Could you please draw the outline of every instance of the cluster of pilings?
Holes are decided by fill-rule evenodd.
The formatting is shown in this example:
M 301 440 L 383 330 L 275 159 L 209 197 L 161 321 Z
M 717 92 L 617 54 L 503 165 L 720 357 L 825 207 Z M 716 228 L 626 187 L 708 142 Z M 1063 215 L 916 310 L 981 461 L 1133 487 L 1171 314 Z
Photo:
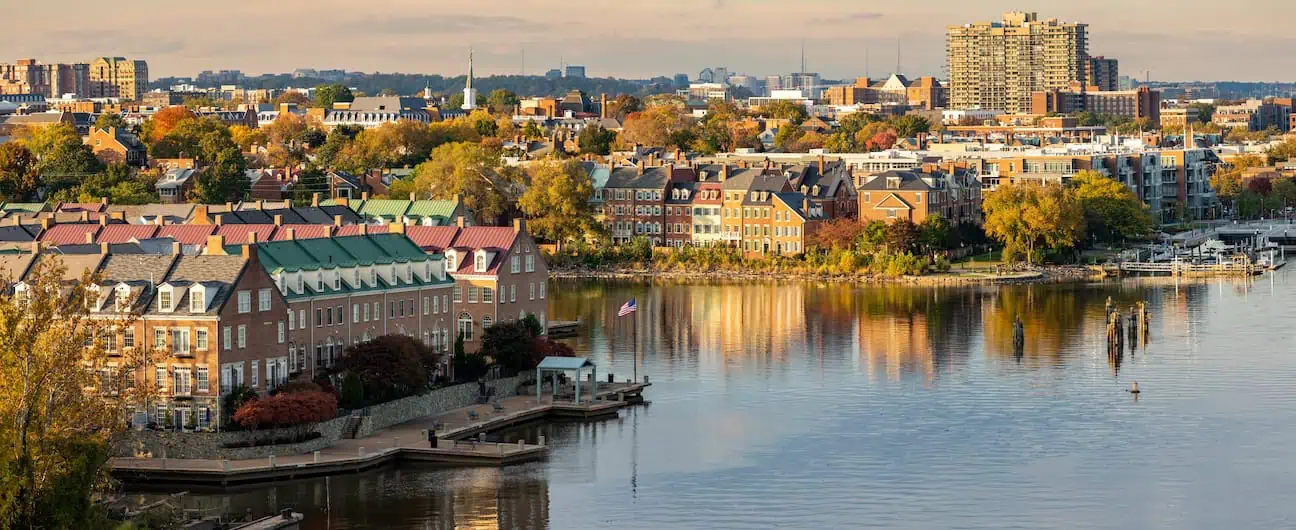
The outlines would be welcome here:
M 1136 349 L 1141 341 L 1146 344 L 1149 334 L 1149 313 L 1144 302 L 1140 301 L 1134 306 L 1130 307 L 1127 316 L 1121 314 L 1120 310 L 1114 306 L 1109 296 L 1105 307 L 1107 324 L 1106 328 L 1109 363 L 1117 373 L 1122 362 L 1127 339 L 1131 350 Z

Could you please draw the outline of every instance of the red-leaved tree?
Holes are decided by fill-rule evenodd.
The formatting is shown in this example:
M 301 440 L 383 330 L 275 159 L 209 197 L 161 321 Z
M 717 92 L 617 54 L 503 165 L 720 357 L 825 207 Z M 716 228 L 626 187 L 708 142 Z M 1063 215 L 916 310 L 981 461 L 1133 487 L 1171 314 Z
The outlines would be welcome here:
M 307 391 L 303 392 L 282 393 L 249 401 L 239 408 L 233 416 L 233 420 L 249 430 L 268 428 L 293 428 L 298 437 L 311 431 L 317 423 L 330 420 L 336 417 L 338 407 L 336 397 L 329 393 L 320 391 Z

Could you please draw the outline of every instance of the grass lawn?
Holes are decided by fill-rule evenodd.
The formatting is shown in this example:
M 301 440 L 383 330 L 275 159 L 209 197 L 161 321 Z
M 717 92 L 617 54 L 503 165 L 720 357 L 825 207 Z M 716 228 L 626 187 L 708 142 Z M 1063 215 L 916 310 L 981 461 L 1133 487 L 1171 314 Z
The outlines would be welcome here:
M 952 269 L 972 269 L 993 268 L 1002 264 L 1002 250 L 995 250 L 990 252 L 973 255 L 956 260 L 952 264 Z

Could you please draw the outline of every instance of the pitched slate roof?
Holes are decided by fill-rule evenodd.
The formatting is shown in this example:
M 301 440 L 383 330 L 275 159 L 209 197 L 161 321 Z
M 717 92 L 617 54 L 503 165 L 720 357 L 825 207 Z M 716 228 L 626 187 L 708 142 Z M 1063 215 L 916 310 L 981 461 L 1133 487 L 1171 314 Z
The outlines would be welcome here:
M 214 225 L 199 225 L 175 224 L 162 226 L 156 235 L 160 237 L 172 238 L 184 245 L 196 245 L 200 246 L 206 244 L 207 237 L 214 234 L 217 227 Z
M 933 188 L 924 181 L 922 177 L 933 177 L 937 176 L 917 172 L 892 170 L 881 173 L 859 186 L 858 190 L 877 191 L 895 190 L 912 191 L 927 191 Z M 897 177 L 901 178 L 899 188 L 892 188 L 888 187 L 888 178 L 893 178 Z
M 646 168 L 640 173 L 639 168 L 632 166 L 627 167 L 619 167 L 612 169 L 604 188 L 641 189 L 663 189 L 668 181 L 666 169 L 660 167 Z
M 785 204 L 788 208 L 799 216 L 804 220 L 817 220 L 825 218 L 822 208 L 815 208 L 812 203 L 810 212 L 805 211 L 805 204 L 806 196 L 798 192 L 783 192 L 774 194 L 777 200 Z
M 37 258 L 32 267 L 38 266 L 49 261 L 58 261 L 66 268 L 62 280 L 66 282 L 80 280 L 85 271 L 97 271 L 105 256 L 101 254 L 69 255 L 60 254 L 49 252 L 42 252 Z
M 96 236 L 95 243 L 124 243 L 133 240 L 149 239 L 153 237 L 157 234 L 159 227 L 155 225 L 111 224 L 103 227 Z
M 146 205 L 108 205 L 107 212 L 122 212 L 127 222 L 134 224 L 143 224 L 154 223 L 153 218 L 161 215 L 166 223 L 178 223 L 186 221 L 192 214 L 195 204 L 148 204 Z
M 36 254 L 20 251 L 19 253 L 7 254 L 0 254 L 0 280 L 16 281 L 24 277 L 36 258 Z
M 110 254 L 105 260 L 102 270 L 102 274 L 105 282 L 122 282 L 138 280 L 151 280 L 156 283 L 163 281 L 179 257 L 175 255 L 140 255 Z
M 14 225 L 0 226 L 0 242 L 28 242 L 36 240 L 37 236 L 41 230 L 40 225 L 26 224 Z
M 455 270 L 449 272 L 469 274 L 484 274 L 491 275 L 496 274 L 507 256 L 507 250 L 513 246 L 518 233 L 511 227 L 482 227 L 474 226 L 460 228 L 458 235 L 452 245 L 453 249 L 471 252 L 482 249 L 496 252 L 493 262 L 489 264 L 485 272 L 477 273 L 474 269 L 475 264 L 472 258 L 459 259 Z
M 189 285 L 201 283 L 206 288 L 216 288 L 217 292 L 208 311 L 199 314 L 216 314 L 232 294 L 233 288 L 247 263 L 241 255 L 203 255 L 181 256 L 166 279 L 166 283 Z M 192 289 L 185 289 L 183 294 L 179 299 L 174 301 L 174 311 L 167 313 L 159 313 L 155 303 L 151 305 L 149 312 L 155 314 L 193 315 L 189 299 Z

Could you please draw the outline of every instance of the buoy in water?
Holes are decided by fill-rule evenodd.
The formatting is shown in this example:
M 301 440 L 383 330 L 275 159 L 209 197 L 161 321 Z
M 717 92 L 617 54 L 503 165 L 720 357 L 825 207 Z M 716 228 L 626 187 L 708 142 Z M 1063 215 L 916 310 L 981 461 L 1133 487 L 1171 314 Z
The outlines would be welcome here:
M 1133 381 L 1132 384 L 1131 389 L 1127 390 L 1128 393 L 1135 394 L 1140 394 L 1141 392 L 1139 389 L 1137 381 Z

